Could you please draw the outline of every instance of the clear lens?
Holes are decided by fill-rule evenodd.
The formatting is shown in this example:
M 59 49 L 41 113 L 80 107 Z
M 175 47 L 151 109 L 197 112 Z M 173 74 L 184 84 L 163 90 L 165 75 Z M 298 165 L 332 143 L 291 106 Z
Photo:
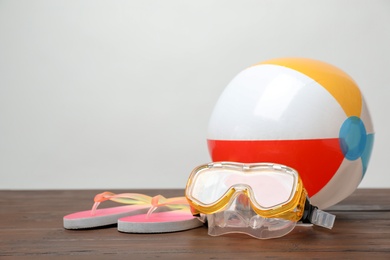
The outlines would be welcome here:
M 203 205 L 208 205 L 216 203 L 219 200 L 224 197 L 224 194 L 226 194 L 231 186 L 227 183 L 231 176 L 235 174 L 235 172 L 231 170 L 226 169 L 208 168 L 210 169 L 205 169 L 198 173 L 193 181 L 193 185 L 190 189 L 190 193 L 193 199 Z
M 291 199 L 292 195 L 295 190 L 295 180 L 294 176 L 286 173 L 282 173 L 273 171 L 264 171 L 264 172 L 252 174 L 247 177 L 249 177 L 247 181 L 250 182 L 251 192 L 254 197 L 254 202 L 256 202 L 258 207 L 266 209 L 272 208 L 279 205 L 287 203 Z
M 269 209 L 286 203 L 290 201 L 295 191 L 298 178 L 294 172 L 288 172 L 284 169 L 276 168 L 269 164 L 259 164 L 253 165 L 233 164 L 210 164 L 208 168 L 202 168 L 193 176 L 192 185 L 188 188 L 191 198 L 203 206 L 213 205 L 223 198 L 230 189 L 234 188 L 238 191 L 249 190 L 252 201 L 259 209 Z

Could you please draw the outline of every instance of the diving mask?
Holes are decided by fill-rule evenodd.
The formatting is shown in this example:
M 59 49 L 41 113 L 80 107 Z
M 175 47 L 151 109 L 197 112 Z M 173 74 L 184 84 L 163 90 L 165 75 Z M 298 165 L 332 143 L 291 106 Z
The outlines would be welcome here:
M 186 197 L 191 207 L 193 215 L 197 215 L 207 220 L 209 228 L 209 234 L 214 236 L 229 233 L 245 233 L 254 237 L 264 239 L 284 236 L 292 230 L 298 221 L 314 224 L 328 228 L 332 228 L 335 216 L 322 211 L 311 205 L 308 200 L 306 191 L 297 171 L 284 165 L 268 163 L 258 163 L 248 164 L 229 162 L 216 162 L 199 166 L 192 171 L 186 186 Z

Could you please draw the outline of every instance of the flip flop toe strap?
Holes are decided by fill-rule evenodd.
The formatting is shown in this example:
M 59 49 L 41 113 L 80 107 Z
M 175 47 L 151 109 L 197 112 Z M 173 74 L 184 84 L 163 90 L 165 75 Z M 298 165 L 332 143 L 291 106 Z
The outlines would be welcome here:
M 91 211 L 91 215 L 95 215 L 98 206 L 102 202 L 109 200 L 120 203 L 124 204 L 137 205 L 149 205 L 151 206 L 147 214 L 148 218 L 158 207 L 166 206 L 178 210 L 190 209 L 188 203 L 185 197 L 180 197 L 166 198 L 162 195 L 158 195 L 153 197 L 142 194 L 136 193 L 126 193 L 116 194 L 107 191 L 96 195 L 94 199 L 94 203 Z

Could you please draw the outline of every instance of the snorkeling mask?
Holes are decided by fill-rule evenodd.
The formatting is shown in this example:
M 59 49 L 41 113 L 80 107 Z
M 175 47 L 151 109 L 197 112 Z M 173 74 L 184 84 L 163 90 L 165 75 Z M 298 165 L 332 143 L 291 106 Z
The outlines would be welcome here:
M 187 183 L 185 195 L 190 205 L 193 214 L 208 222 L 208 235 L 216 236 L 229 233 L 244 233 L 257 238 L 264 239 L 284 236 L 294 229 L 298 221 L 313 224 L 331 229 L 335 220 L 335 216 L 320 210 L 310 204 L 307 195 L 297 171 L 284 165 L 268 163 L 256 163 L 246 164 L 231 162 L 215 162 L 199 166 L 193 170 Z

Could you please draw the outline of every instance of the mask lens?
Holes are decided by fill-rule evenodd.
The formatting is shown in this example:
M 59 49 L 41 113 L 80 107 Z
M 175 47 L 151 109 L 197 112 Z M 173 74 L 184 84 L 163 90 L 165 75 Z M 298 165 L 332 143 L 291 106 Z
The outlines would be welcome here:
M 216 167 L 212 164 L 211 167 L 201 169 L 194 175 L 191 186 L 186 191 L 190 195 L 191 199 L 196 201 L 203 206 L 213 205 L 223 198 L 228 191 L 232 188 L 239 190 L 248 189 L 251 195 L 252 201 L 259 209 L 269 209 L 281 205 L 290 201 L 295 191 L 297 180 L 297 176 L 292 172 L 287 172 L 275 169 L 268 165 L 255 166 L 244 170 L 236 165 L 224 165 Z
M 295 191 L 296 185 L 297 180 L 294 175 L 282 172 L 268 171 L 263 171 L 258 173 L 252 174 L 248 174 L 247 178 L 248 184 L 250 183 L 251 190 L 250 190 L 254 199 L 253 203 L 257 204 L 257 207 L 265 209 L 269 209 L 286 203 L 290 201 Z
M 229 189 L 231 187 L 226 185 L 228 179 L 233 175 L 234 175 L 234 171 L 225 169 L 220 169 L 208 168 L 210 169 L 205 169 L 200 172 L 198 172 L 193 181 L 193 185 L 189 189 L 190 196 L 199 203 L 203 205 L 209 205 L 215 203 L 224 196 Z

